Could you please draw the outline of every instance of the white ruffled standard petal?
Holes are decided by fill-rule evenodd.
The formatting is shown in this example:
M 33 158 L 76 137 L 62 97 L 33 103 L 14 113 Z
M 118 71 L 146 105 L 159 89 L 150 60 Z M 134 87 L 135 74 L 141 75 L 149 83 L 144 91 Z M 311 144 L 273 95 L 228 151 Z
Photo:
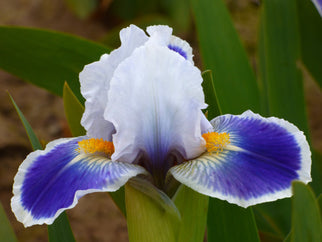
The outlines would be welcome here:
M 184 40 L 183 40 L 178 37 L 172 35 L 172 28 L 162 25 L 158 25 L 154 26 L 149 26 L 147 29 L 148 34 L 157 42 L 161 45 L 166 46 L 170 49 L 176 52 L 186 59 L 192 63 L 193 63 L 193 58 L 192 49 L 189 44 L 189 43 Z
M 49 143 L 45 150 L 38 150 L 30 153 L 21 165 L 14 179 L 13 192 L 14 195 L 11 201 L 11 207 L 18 221 L 22 222 L 27 227 L 36 224 L 50 224 L 65 210 L 74 207 L 77 203 L 79 198 L 86 194 L 94 192 L 115 191 L 125 184 L 130 178 L 146 172 L 144 168 L 131 164 L 112 161 L 105 156 L 95 154 L 95 155 L 84 153 L 78 151 L 78 142 L 88 137 L 79 137 L 77 138 L 60 139 Z
M 86 100 L 85 105 L 85 111 L 83 115 L 81 123 L 87 131 L 88 136 L 96 138 L 102 138 L 105 140 L 111 140 L 111 136 L 114 131 L 114 126 L 109 122 L 104 119 L 103 115 L 108 99 L 108 93 L 110 81 L 117 66 L 126 58 L 131 55 L 134 50 L 145 43 L 148 38 L 144 32 L 144 31 L 134 25 L 132 25 L 127 28 L 122 29 L 120 33 L 121 47 L 111 52 L 109 55 L 105 54 L 98 61 L 85 66 L 83 70 L 79 75 L 81 86 L 81 92 Z
M 109 94 L 109 100 L 105 114 L 105 118 L 114 124 L 117 133 L 113 135 L 113 141 L 115 148 L 115 152 L 112 157 L 115 160 L 132 162 L 141 154 L 150 162 L 149 170 L 152 174 L 154 169 L 160 169 L 161 173 L 169 168 L 167 157 L 171 152 L 176 151 L 186 158 L 192 158 L 203 152 L 204 141 L 201 135 L 201 118 L 203 114 L 200 110 L 206 107 L 204 96 L 201 85 L 202 79 L 200 71 L 194 66 L 176 53 L 163 46 L 156 44 L 152 38 L 142 47 L 136 49 L 132 55 L 118 66 L 111 83 Z
M 291 184 L 293 180 L 299 180 L 305 183 L 311 182 L 310 170 L 311 164 L 311 154 L 309 146 L 303 133 L 296 127 L 292 124 L 284 120 L 273 117 L 269 118 L 264 118 L 249 111 L 239 115 L 224 115 L 216 118 L 211 122 L 215 132 L 222 133 L 227 132 L 230 137 L 230 143 L 221 151 L 213 153 L 205 153 L 196 159 L 171 168 L 169 172 L 180 182 L 203 194 L 222 199 L 235 204 L 245 207 L 256 204 L 275 200 L 291 196 Z

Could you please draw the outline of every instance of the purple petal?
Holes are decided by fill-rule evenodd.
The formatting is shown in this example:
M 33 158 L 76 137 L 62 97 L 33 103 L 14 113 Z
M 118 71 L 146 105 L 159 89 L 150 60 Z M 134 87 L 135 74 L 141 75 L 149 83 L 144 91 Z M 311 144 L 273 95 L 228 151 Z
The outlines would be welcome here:
M 50 224 L 58 217 L 61 212 L 76 205 L 79 198 L 88 193 L 99 191 L 115 191 L 125 184 L 129 178 L 145 172 L 143 168 L 130 164 L 117 162 L 113 162 L 107 157 L 85 153 L 77 151 L 78 142 L 87 137 L 77 137 L 79 138 L 62 139 L 49 143 L 44 151 L 39 150 L 31 153 L 25 160 L 20 167 L 15 179 L 13 191 L 14 195 L 11 203 L 12 209 L 18 220 L 22 222 L 26 227 L 36 224 L 41 224 L 45 223 Z
M 293 180 L 299 180 L 306 183 L 310 181 L 311 154 L 305 136 L 293 125 L 285 120 L 274 118 L 265 118 L 248 111 L 239 116 L 229 115 L 220 116 L 212 121 L 214 131 L 220 133 L 225 132 L 230 134 L 230 144 L 226 146 L 222 152 L 216 153 L 206 153 L 196 159 L 177 166 L 170 170 L 171 174 L 179 181 L 199 192 L 207 195 L 225 200 L 239 205 L 245 207 L 259 203 L 270 201 L 291 196 L 291 184 Z

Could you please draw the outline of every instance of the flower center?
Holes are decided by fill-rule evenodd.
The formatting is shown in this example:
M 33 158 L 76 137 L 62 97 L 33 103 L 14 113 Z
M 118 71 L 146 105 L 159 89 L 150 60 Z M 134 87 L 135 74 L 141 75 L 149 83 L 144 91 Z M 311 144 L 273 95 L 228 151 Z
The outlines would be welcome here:
M 229 138 L 229 134 L 225 132 L 223 133 L 211 132 L 209 132 L 202 135 L 206 142 L 206 148 L 208 152 L 216 152 L 218 155 L 219 151 L 223 151 L 223 150 L 230 142 Z
M 101 139 L 89 138 L 91 139 L 86 139 L 78 142 L 78 149 L 75 149 L 79 152 L 83 152 L 87 154 L 92 153 L 103 153 L 109 156 L 110 157 L 114 152 L 114 147 L 113 143 L 108 141 L 104 141 L 101 137 Z

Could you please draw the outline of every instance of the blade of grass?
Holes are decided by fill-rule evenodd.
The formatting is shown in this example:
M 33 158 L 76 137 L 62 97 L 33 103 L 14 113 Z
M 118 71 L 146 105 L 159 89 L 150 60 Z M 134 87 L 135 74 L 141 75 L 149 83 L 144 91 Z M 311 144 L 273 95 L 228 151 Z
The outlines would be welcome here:
M 9 221 L 3 208 L 1 202 L 0 205 L 0 241 L 12 242 L 16 242 L 17 240 L 17 239 L 14 232 L 12 227 Z
M 301 56 L 302 60 L 305 65 L 317 82 L 321 89 L 322 85 L 322 70 L 321 66 L 322 50 L 322 19 L 314 5 L 312 1 L 302 0 L 297 0 L 297 10 L 299 22 L 300 40 Z
M 317 200 L 314 195 L 313 191 L 306 185 L 300 182 L 293 182 L 293 189 L 294 195 L 292 199 L 292 225 L 291 240 L 292 242 L 315 241 L 322 241 L 322 224 L 321 219 L 320 212 Z
M 209 197 L 201 194 L 183 185 L 181 185 L 178 189 L 173 199 L 172 199 L 179 210 L 181 215 L 181 222 L 178 228 L 179 229 L 177 242 L 188 242 L 203 241 L 206 227 L 207 219 L 208 205 Z
M 202 73 L 203 81 L 202 85 L 205 97 L 205 100 L 208 105 L 207 109 L 206 110 L 208 119 L 211 120 L 222 113 L 220 107 L 218 99 L 216 93 L 215 88 L 213 83 L 212 72 L 211 70 L 207 70 Z
M 259 112 L 260 106 L 259 94 L 255 76 L 251 68 L 245 51 L 242 46 L 224 3 L 223 0 L 190 0 L 193 12 L 195 16 L 196 24 L 204 68 L 212 70 L 214 74 L 214 84 L 223 114 L 228 113 L 239 114 L 249 108 L 255 112 Z
M 108 48 L 96 43 L 70 35 L 52 31 L 28 28 L 0 26 L 0 68 L 29 82 L 46 89 L 53 93 L 61 96 L 65 80 L 68 80 L 69 85 L 79 100 L 83 102 L 83 98 L 80 93 L 80 85 L 78 79 L 78 75 L 85 65 L 94 61 L 98 60 L 103 53 L 109 52 Z
M 208 242 L 217 241 L 224 241 L 237 242 L 241 241 L 254 242 L 259 242 L 259 239 L 256 225 L 252 210 L 251 208 L 244 209 L 236 205 L 230 204 L 228 202 L 219 200 L 218 199 L 210 198 L 208 216 Z

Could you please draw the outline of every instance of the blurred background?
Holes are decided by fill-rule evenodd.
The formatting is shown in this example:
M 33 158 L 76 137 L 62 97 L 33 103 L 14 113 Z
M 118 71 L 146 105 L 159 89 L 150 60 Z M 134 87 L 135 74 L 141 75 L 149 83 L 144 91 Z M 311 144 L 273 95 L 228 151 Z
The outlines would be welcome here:
M 140 0 L 1 0 L 0 5 L 0 25 L 14 25 L 50 29 L 76 35 L 102 43 L 116 49 L 120 43 L 118 37 L 120 29 L 132 23 L 144 28 L 154 24 L 167 24 L 174 28 L 174 34 L 186 40 L 193 46 L 196 65 L 203 70 L 198 51 L 198 41 L 196 36 L 192 13 L 186 0 L 152 0 L 148 1 Z M 46 91 L 25 82 L 0 70 L 0 200 L 14 228 L 19 241 L 47 241 L 47 226 L 36 226 L 26 229 L 15 218 L 10 209 L 10 203 L 13 179 L 21 162 L 31 150 L 29 142 L 22 125 L 5 91 L 9 91 L 32 126 L 39 139 L 45 143 L 56 138 L 71 136 L 64 114 L 62 99 Z M 106 193 L 89 194 L 81 199 L 76 207 L 67 212 L 77 241 L 128 241 L 126 221 Z M 259 17 L 259 11 L 261 4 L 259 0 L 225 0 L 243 44 L 247 51 L 250 62 L 256 73 L 257 67 L 256 54 Z M 313 144 L 317 150 L 322 151 L 322 94 L 320 89 L 304 72 L 307 111 Z

